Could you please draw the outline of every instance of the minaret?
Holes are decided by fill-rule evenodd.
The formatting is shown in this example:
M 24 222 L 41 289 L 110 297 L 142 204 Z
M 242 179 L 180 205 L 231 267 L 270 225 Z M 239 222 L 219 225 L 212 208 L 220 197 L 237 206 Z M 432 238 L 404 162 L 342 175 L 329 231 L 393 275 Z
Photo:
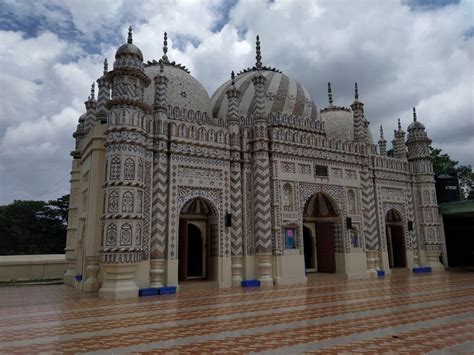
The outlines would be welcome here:
M 392 140 L 394 158 L 401 159 L 407 159 L 405 141 L 405 133 L 402 129 L 401 127 L 400 118 L 398 118 L 398 130 L 394 130 L 394 140 Z
M 253 154 L 252 158 L 253 168 L 253 179 L 254 217 L 254 231 L 256 243 L 256 255 L 257 253 L 259 279 L 262 285 L 273 285 L 272 270 L 271 209 L 270 186 L 270 171 L 268 146 L 267 118 L 265 115 L 265 86 L 266 78 L 262 75 L 261 70 L 262 66 L 259 35 L 256 39 L 256 62 L 255 66 L 257 71 L 252 80 L 255 90 L 256 107 L 254 112 L 253 133 Z
M 167 100 L 166 93 L 169 80 L 164 71 L 164 60 L 159 60 L 160 71 L 154 78 L 155 91 L 153 110 L 153 145 L 155 148 L 153 160 L 153 193 L 154 199 L 152 209 L 152 223 L 151 242 L 150 265 L 150 287 L 158 288 L 163 286 L 163 277 L 166 267 L 165 263 L 166 255 L 166 244 L 168 229 L 168 195 L 169 157 L 167 153 L 168 146 L 167 117 Z M 164 53 L 166 53 L 166 32 L 165 39 Z
M 134 273 L 138 263 L 142 260 L 144 251 L 142 242 L 144 234 L 148 233 L 144 215 L 145 185 L 151 171 L 146 166 L 147 150 L 143 148 L 143 142 L 147 141 L 145 114 L 151 111 L 147 104 L 143 101 L 144 89 L 150 84 L 150 80 L 145 74 L 143 68 L 143 56 L 139 48 L 133 45 L 132 30 L 130 26 L 127 42 L 117 49 L 112 72 L 107 73 L 105 79 L 110 83 L 112 90 L 112 98 L 106 103 L 109 110 L 108 128 L 106 132 L 106 154 L 107 168 L 104 189 L 106 194 L 105 211 L 103 217 L 103 233 L 101 251 L 101 263 L 105 270 L 105 277 L 98 296 L 107 299 L 138 297 L 138 288 L 134 281 Z M 134 139 L 128 139 L 131 129 L 134 133 Z
M 99 122 L 103 124 L 107 123 L 108 110 L 106 107 L 107 102 L 110 98 L 110 88 L 109 84 L 106 79 L 106 76 L 108 72 L 108 63 L 105 57 L 103 71 L 103 75 L 97 80 L 98 86 L 98 94 L 96 115 Z
M 243 216 L 242 209 L 242 168 L 241 145 L 241 139 L 239 123 L 238 106 L 240 92 L 235 86 L 235 75 L 232 70 L 231 77 L 231 86 L 226 92 L 229 108 L 228 110 L 227 123 L 230 135 L 231 163 L 230 164 L 230 203 L 231 223 L 230 231 L 231 239 L 232 280 L 232 287 L 240 287 L 242 279 L 243 265 L 243 235 L 242 220 Z
M 414 167 L 414 179 L 413 194 L 417 196 L 415 208 L 417 222 L 418 246 L 420 254 L 419 261 L 420 265 L 428 265 L 434 270 L 444 270 L 444 267 L 439 262 L 439 258 L 442 249 L 443 233 L 438 216 L 438 207 L 436 199 L 435 187 L 432 162 L 430 155 L 430 148 L 431 140 L 428 136 L 425 130 L 425 126 L 417 120 L 416 110 L 413 107 L 413 121 L 408 127 L 408 135 L 406 144 L 408 148 L 408 159 Z
M 364 142 L 370 144 L 368 133 L 368 123 L 365 118 L 364 113 L 364 105 L 359 99 L 359 95 L 357 82 L 356 81 L 354 92 L 354 100 L 352 104 L 351 103 L 351 108 L 353 112 L 354 128 L 354 142 Z
M 95 124 L 96 120 L 96 112 L 97 102 L 95 99 L 95 83 L 93 82 L 91 86 L 91 91 L 90 95 L 87 100 L 87 101 L 84 102 L 86 109 L 86 114 L 84 126 L 84 130 L 86 135 L 90 131 L 91 127 Z
M 386 143 L 387 143 L 385 139 L 384 140 L 383 131 L 382 125 L 380 125 L 380 138 L 378 142 L 379 150 L 380 155 L 386 156 L 387 154 L 386 147 Z

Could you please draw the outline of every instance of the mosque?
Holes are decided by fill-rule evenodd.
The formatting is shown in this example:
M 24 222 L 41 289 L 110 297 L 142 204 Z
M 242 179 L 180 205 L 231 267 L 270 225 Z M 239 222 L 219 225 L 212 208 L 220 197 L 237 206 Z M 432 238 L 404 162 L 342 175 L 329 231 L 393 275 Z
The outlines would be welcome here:
M 168 58 L 166 32 L 161 60 L 144 62 L 141 50 L 134 45 L 130 27 L 127 42 L 117 49 L 112 71 L 105 60 L 103 74 L 98 80 L 98 94 L 96 99 L 93 86 L 74 135 L 76 145 L 72 155 L 70 202 L 66 252 L 68 266 L 63 282 L 106 299 L 137 297 L 139 288 L 175 286 L 191 281 L 205 280 L 219 287 L 240 287 L 243 280 L 259 280 L 261 286 L 304 283 L 308 273 L 337 273 L 356 278 L 428 266 L 435 270 L 445 270 L 438 260 L 444 245 L 444 233 L 439 219 L 429 147 L 431 141 L 413 109 L 413 121 L 407 128 L 407 138 L 399 122 L 392 141 L 394 154 L 387 154 L 387 144 L 381 127 L 379 141 L 374 145 L 356 83 L 354 99 L 350 107 L 336 106 L 328 83 L 329 104 L 319 109 L 308 91 L 299 83 L 275 68 L 263 65 L 259 39 L 257 35 L 255 65 L 234 74 L 210 97 L 201 83 L 183 66 Z

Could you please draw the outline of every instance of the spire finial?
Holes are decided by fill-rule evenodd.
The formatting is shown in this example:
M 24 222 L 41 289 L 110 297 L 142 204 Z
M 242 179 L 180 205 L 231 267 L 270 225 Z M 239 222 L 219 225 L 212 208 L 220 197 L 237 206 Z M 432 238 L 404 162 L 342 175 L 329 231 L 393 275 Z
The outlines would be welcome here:
M 331 83 L 329 81 L 328 84 L 328 96 L 329 104 L 332 105 L 333 103 L 332 91 L 331 87 Z
M 415 107 L 413 107 L 413 121 L 416 122 L 417 120 L 416 111 Z
M 398 128 L 399 132 L 401 129 L 401 125 L 400 118 L 398 118 Z
M 132 27 L 130 24 L 128 31 L 128 38 L 127 42 L 128 44 L 132 44 L 133 42 L 132 31 Z
M 380 138 L 383 139 L 384 138 L 383 135 L 383 128 L 381 124 L 380 127 Z
M 234 88 L 235 84 L 235 74 L 233 70 L 231 73 L 231 84 Z
M 168 32 L 164 32 L 163 47 L 163 57 L 162 55 L 163 60 L 167 61 L 168 59 L 167 54 L 168 50 L 167 33 Z
M 107 58 L 104 59 L 103 68 L 103 73 L 104 75 L 107 74 L 108 70 L 108 63 Z
M 256 38 L 256 67 L 259 71 L 261 69 L 262 65 L 261 59 L 262 59 L 261 55 L 260 40 L 259 35 L 257 35 Z
M 161 59 L 159 62 L 160 70 L 160 74 L 163 74 L 164 71 L 163 62 Z
M 355 84 L 355 99 L 359 99 L 358 85 L 356 81 Z
M 95 82 L 93 82 L 91 86 L 90 100 L 94 100 L 95 98 Z

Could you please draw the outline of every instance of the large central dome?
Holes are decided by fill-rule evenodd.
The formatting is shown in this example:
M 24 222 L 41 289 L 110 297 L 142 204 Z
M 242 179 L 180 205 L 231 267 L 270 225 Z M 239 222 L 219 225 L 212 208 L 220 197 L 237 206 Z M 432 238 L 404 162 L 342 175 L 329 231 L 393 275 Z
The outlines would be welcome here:
M 280 72 L 269 70 L 262 70 L 261 73 L 266 79 L 265 88 L 265 115 L 271 113 L 299 117 L 306 119 L 318 120 L 319 112 L 308 91 L 299 83 Z M 253 114 L 256 104 L 254 95 L 255 89 L 251 79 L 258 73 L 255 71 L 248 71 L 237 76 L 235 80 L 235 86 L 240 92 L 238 108 L 240 116 L 247 117 Z M 228 109 L 228 100 L 226 94 L 227 89 L 232 85 L 230 79 L 218 88 L 211 98 L 212 113 L 213 117 L 226 118 Z

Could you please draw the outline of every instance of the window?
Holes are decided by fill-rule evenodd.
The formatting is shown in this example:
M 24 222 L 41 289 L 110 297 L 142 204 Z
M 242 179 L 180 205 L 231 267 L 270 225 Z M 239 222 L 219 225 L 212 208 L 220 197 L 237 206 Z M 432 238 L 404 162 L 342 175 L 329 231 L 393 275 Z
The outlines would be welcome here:
M 283 205 L 284 211 L 291 211 L 293 208 L 293 193 L 292 186 L 288 183 L 283 186 Z
M 328 168 L 327 166 L 317 165 L 315 167 L 315 175 L 318 176 L 322 176 L 327 177 L 328 175 Z
M 125 160 L 124 167 L 124 179 L 127 180 L 134 180 L 135 178 L 135 163 L 133 159 L 132 158 L 128 158 Z
M 132 192 L 128 191 L 125 191 L 122 198 L 122 212 L 129 213 L 133 212 L 134 197 L 133 196 Z
M 121 227 L 120 239 L 120 243 L 122 246 L 127 245 L 131 245 L 132 243 L 132 228 L 130 224 L 126 223 Z
M 110 179 L 113 180 L 119 180 L 120 178 L 120 158 L 118 157 L 113 157 L 111 161 L 110 172 Z
M 119 196 L 117 192 L 115 191 L 111 191 L 113 192 L 110 192 L 108 200 L 108 212 L 111 213 L 117 213 L 118 211 L 118 204 Z

